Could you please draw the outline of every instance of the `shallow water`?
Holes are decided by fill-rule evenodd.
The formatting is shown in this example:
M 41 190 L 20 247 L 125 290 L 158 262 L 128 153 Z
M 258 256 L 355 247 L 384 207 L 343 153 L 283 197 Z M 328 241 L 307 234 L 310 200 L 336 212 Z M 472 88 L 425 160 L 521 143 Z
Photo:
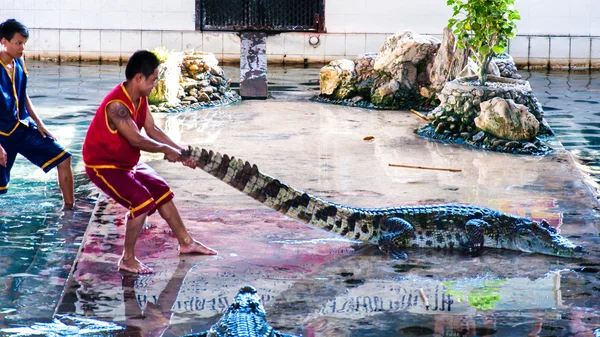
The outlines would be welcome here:
M 99 100 L 121 77 L 122 67 L 107 65 L 58 66 L 54 64 L 32 62 L 27 65 L 30 76 L 28 92 L 38 113 L 51 132 L 73 155 L 77 210 L 73 212 L 61 212 L 62 199 L 56 180 L 56 169 L 46 174 L 19 155 L 12 170 L 8 193 L 0 198 L 0 283 L 0 310 L 8 321 L 17 321 L 21 319 L 45 321 L 52 317 L 84 234 L 95 202 L 94 190 L 88 183 L 81 161 L 81 149 L 83 138 Z
M 471 260 L 460 255 L 410 251 L 411 264 L 390 263 L 375 249 L 369 248 L 355 251 L 348 242 L 319 241 L 318 246 L 333 247 L 326 261 L 314 261 L 314 254 L 307 254 L 294 265 L 283 266 L 268 277 L 270 284 L 263 287 L 274 292 L 262 294 L 270 323 L 282 330 L 310 336 L 465 336 L 512 336 L 536 333 L 540 336 L 575 336 L 578 329 L 589 335 L 599 326 L 600 267 L 594 259 L 586 265 L 544 257 L 531 257 L 509 252 L 486 251 L 482 257 Z M 57 65 L 32 62 L 29 67 L 31 77 L 29 93 L 51 131 L 73 151 L 79 210 L 69 217 L 59 212 L 60 201 L 53 171 L 46 176 L 24 161 L 18 162 L 9 193 L 0 199 L 0 206 L 3 240 L 0 262 L 5 272 L 0 276 L 7 284 L 0 303 L 6 314 L 5 321 L 13 325 L 23 321 L 50 321 L 92 211 L 94 198 L 89 196 L 91 189 L 82 173 L 80 150 L 85 130 L 101 98 L 123 78 L 123 68 L 115 65 Z M 555 72 L 547 73 L 524 73 L 546 111 L 546 118 L 565 147 L 581 160 L 583 170 L 592 174 L 598 171 L 600 141 L 597 137 L 598 124 L 593 123 L 600 109 L 596 102 L 600 100 L 600 74 Z M 183 333 L 208 328 L 232 300 L 231 292 L 241 280 L 254 281 L 253 263 L 260 267 L 263 261 L 249 259 L 237 271 L 236 279 L 223 274 L 223 284 L 201 285 L 203 269 L 181 263 L 162 293 L 177 293 L 186 279 L 199 281 L 197 289 L 214 301 L 199 308 L 197 302 L 186 302 L 184 293 L 179 299 L 171 298 L 171 305 L 160 303 L 158 315 L 171 320 L 169 329 L 161 332 L 162 336 L 177 336 Z M 318 92 L 318 69 L 286 68 L 270 68 L 270 93 L 273 100 L 305 99 Z M 147 316 L 155 313 L 152 296 L 133 291 L 143 289 L 153 280 L 145 277 L 124 278 L 122 282 L 125 304 L 143 307 Z M 121 298 L 113 300 L 82 291 L 82 297 L 67 299 L 74 311 L 102 316 L 103 305 L 118 307 L 123 305 Z M 257 224 L 273 224 L 282 220 L 276 215 L 262 211 L 233 213 L 225 208 L 223 214 L 213 213 L 216 219 L 231 217 L 254 217 Z M 263 244 L 290 247 L 316 244 L 314 238 L 283 240 L 274 235 Z M 144 335 L 138 329 L 140 308 L 120 318 L 131 325 L 124 336 Z M 421 299 L 413 295 L 419 287 L 424 288 L 431 303 L 431 309 L 423 311 Z M 342 195 L 344 191 L 327 189 L 314 192 L 329 197 Z M 572 210 L 569 205 L 554 205 L 553 208 L 568 215 Z M 225 73 L 237 82 L 236 68 L 225 67 Z M 370 191 L 352 191 L 358 200 Z M 290 326 L 289 322 L 305 321 L 302 327 Z M 262 139 L 266 147 L 273 139 Z M 513 298 L 507 294 L 519 293 L 521 297 Z M 289 275 L 302 277 L 291 282 Z M 324 293 L 329 300 L 321 303 Z

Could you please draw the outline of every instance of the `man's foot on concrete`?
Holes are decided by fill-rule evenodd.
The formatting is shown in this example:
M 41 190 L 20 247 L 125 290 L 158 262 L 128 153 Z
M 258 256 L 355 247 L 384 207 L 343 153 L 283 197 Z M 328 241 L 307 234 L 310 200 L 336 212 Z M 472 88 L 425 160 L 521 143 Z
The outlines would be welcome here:
M 125 260 L 121 258 L 118 263 L 118 267 L 119 271 L 125 271 L 137 274 L 148 274 L 153 273 L 153 269 L 149 267 L 135 258 L 129 260 Z
M 180 254 L 186 254 L 193 253 L 207 255 L 216 255 L 217 251 L 204 245 L 200 242 L 194 239 L 191 243 L 183 245 L 180 245 L 179 250 Z

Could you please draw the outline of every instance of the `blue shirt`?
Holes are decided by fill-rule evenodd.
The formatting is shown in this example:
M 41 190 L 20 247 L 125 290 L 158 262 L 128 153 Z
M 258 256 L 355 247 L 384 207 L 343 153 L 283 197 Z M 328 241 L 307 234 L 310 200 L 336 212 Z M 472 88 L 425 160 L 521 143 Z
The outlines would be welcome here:
M 13 133 L 19 124 L 22 123 L 26 125 L 35 124 L 28 113 L 26 106 L 26 100 L 27 72 L 24 64 L 21 59 L 14 59 L 14 66 L 11 70 L 0 60 L 1 69 L 0 70 L 0 135 L 7 136 Z M 13 78 L 9 77 L 9 71 L 13 71 Z

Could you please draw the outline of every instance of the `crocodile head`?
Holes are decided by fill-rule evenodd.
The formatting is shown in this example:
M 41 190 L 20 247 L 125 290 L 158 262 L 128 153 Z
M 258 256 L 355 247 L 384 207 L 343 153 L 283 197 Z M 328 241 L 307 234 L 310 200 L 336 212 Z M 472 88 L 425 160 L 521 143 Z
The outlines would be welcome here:
M 235 298 L 229 309 L 229 312 L 244 313 L 251 314 L 262 317 L 266 317 L 266 312 L 260 301 L 259 295 L 257 294 L 257 290 L 253 287 L 248 285 L 241 288 Z
M 513 234 L 510 241 L 506 243 L 509 249 L 524 251 L 562 257 L 567 257 L 580 258 L 586 254 L 585 249 L 581 246 L 573 243 L 564 237 L 552 226 L 545 220 L 538 222 L 521 218 L 520 224 L 513 228 Z

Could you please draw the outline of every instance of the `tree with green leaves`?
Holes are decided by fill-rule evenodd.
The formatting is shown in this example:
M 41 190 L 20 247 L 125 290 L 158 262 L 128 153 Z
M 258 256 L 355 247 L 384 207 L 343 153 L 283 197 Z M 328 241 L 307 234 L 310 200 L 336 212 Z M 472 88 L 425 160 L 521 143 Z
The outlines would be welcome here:
M 495 55 L 504 51 L 507 46 L 510 39 L 514 37 L 517 29 L 515 22 L 520 19 L 519 13 L 514 7 L 514 0 L 447 0 L 447 5 L 452 6 L 454 12 L 451 19 L 448 22 L 448 26 L 453 32 L 457 40 L 457 46 L 460 48 L 470 48 L 480 68 L 479 75 L 479 79 L 481 86 L 486 84 L 488 72 L 488 67 L 492 59 Z

